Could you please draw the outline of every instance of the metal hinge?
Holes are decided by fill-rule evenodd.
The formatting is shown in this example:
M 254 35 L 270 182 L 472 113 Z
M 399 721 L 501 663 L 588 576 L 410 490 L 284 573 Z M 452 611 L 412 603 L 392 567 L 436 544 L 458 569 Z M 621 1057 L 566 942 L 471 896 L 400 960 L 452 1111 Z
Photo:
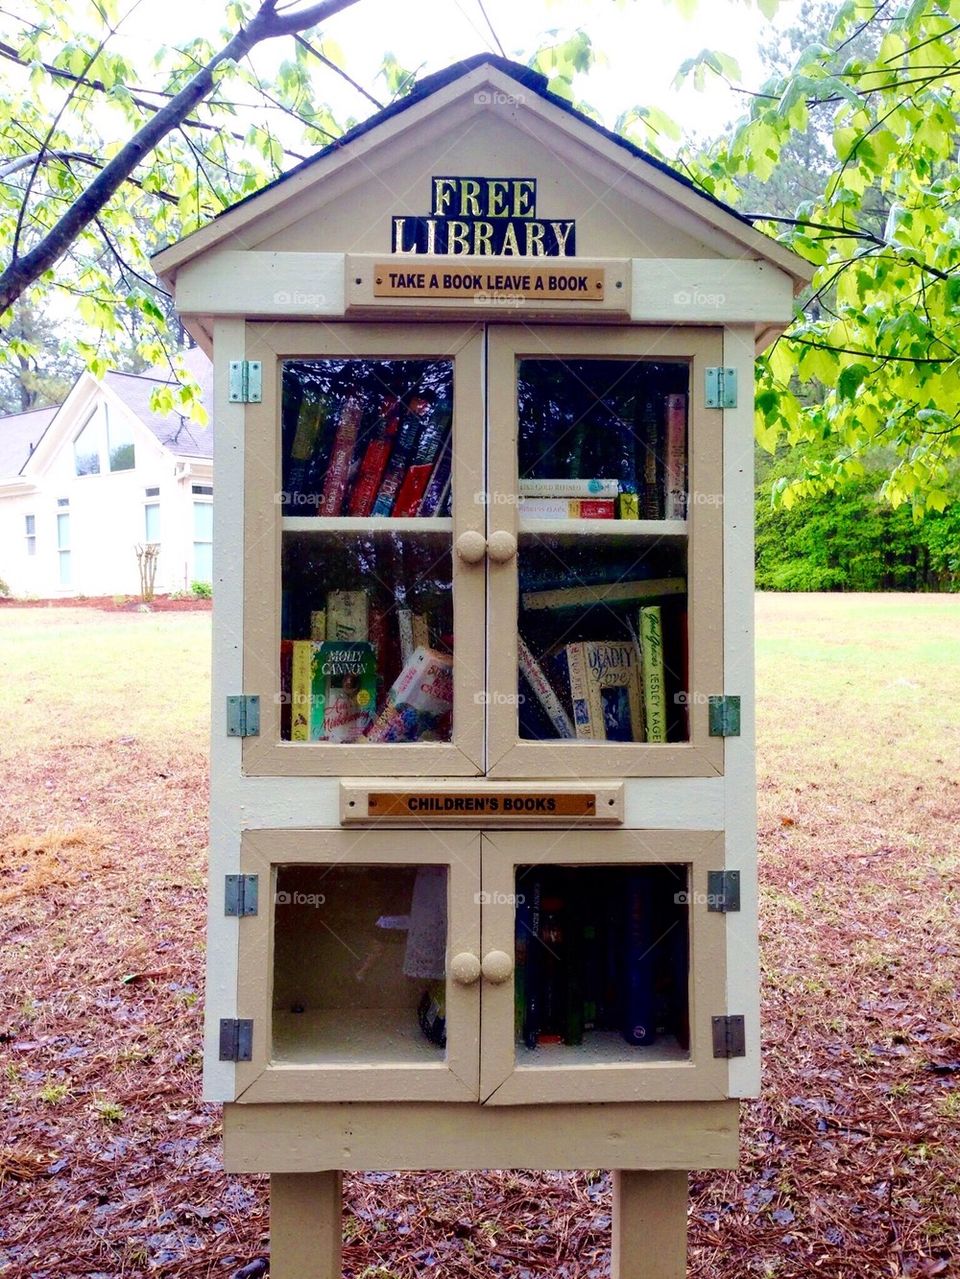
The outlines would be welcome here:
M 739 736 L 741 731 L 741 698 L 737 695 L 710 695 L 708 699 L 709 736 L 729 737 Z
M 220 1061 L 250 1061 L 252 1057 L 253 1020 L 248 1019 L 220 1019 L 219 1057 Z
M 227 735 L 234 737 L 247 737 L 258 736 L 260 732 L 260 700 L 258 695 L 235 695 L 227 697 Z
M 262 361 L 235 360 L 229 362 L 229 403 L 260 403 L 262 399 Z
M 258 915 L 258 875 L 229 874 L 225 876 L 225 916 L 247 917 Z
M 736 870 L 708 871 L 708 895 L 707 906 L 708 912 L 717 912 L 722 913 L 739 912 L 741 908 L 740 881 L 740 872 Z
M 720 1058 L 744 1057 L 746 1053 L 745 1036 L 745 1019 L 743 1015 L 733 1015 L 729 1016 L 716 1016 L 712 1018 L 713 1057 Z
M 711 366 L 706 368 L 706 378 L 705 399 L 706 407 L 723 409 L 737 407 L 738 400 L 737 393 L 737 372 L 735 368 L 719 366 Z

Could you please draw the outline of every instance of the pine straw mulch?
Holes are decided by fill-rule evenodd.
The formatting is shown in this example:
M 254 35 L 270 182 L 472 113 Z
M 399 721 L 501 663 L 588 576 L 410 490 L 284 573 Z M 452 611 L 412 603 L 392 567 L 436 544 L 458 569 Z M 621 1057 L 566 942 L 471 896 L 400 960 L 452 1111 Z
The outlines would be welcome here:
M 202 752 L 173 742 L 166 757 L 128 742 L 25 753 L 0 772 L 0 1274 L 6 1279 L 112 1279 L 144 1273 L 181 1279 L 263 1273 L 268 1244 L 265 1182 L 221 1173 L 219 1108 L 199 1101 L 206 781 Z M 933 781 L 918 795 L 884 783 L 854 806 L 814 783 L 798 795 L 768 783 L 762 794 L 765 1086 L 763 1100 L 745 1106 L 741 1171 L 692 1175 L 689 1273 L 697 1279 L 960 1275 L 960 1071 L 957 781 Z M 605 1173 L 359 1174 L 346 1179 L 345 1275 L 381 1279 L 433 1273 L 451 1279 L 476 1275 L 597 1277 L 609 1273 L 610 1186 Z

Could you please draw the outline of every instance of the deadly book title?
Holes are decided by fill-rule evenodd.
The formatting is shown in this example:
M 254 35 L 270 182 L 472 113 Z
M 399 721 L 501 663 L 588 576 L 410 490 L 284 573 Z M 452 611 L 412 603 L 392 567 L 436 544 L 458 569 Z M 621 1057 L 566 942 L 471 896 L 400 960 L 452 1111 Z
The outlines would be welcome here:
M 502 177 L 432 177 L 432 204 L 429 216 L 393 216 L 392 221 L 392 252 L 397 255 L 449 255 L 555 257 L 570 257 L 576 254 L 576 225 L 573 219 L 541 219 L 536 216 L 537 183 L 535 178 Z

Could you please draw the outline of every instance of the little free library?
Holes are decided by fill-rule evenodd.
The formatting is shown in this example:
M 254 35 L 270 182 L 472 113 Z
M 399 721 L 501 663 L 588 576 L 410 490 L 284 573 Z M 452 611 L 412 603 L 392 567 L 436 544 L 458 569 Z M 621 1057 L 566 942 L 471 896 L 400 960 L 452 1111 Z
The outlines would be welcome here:
M 215 361 L 214 669 L 205 1096 L 223 1103 L 227 1170 L 271 1174 L 271 1273 L 275 1279 L 333 1279 L 340 1274 L 342 1170 L 606 1167 L 614 1172 L 612 1272 L 616 1279 L 677 1279 L 685 1273 L 686 1170 L 736 1165 L 740 1099 L 756 1095 L 760 1066 L 753 732 L 753 359 L 788 323 L 810 268 L 658 161 L 569 107 L 531 70 L 487 55 L 451 67 L 154 259 L 188 329 Z

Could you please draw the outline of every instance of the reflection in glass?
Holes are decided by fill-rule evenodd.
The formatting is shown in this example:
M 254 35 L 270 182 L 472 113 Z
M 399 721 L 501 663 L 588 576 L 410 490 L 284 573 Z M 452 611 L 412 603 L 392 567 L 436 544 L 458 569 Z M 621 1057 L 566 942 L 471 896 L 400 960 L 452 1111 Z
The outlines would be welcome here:
M 274 904 L 273 1053 L 278 1060 L 336 1062 L 428 1062 L 443 1058 L 446 1038 L 447 867 L 441 866 L 347 865 L 277 867 Z
M 683 1058 L 689 1055 L 688 940 L 687 867 L 681 865 L 576 867 L 541 865 L 516 868 L 515 1021 L 518 1061 L 529 1064 L 580 1055 L 596 1061 L 633 1061 L 641 1048 L 664 1058 Z

